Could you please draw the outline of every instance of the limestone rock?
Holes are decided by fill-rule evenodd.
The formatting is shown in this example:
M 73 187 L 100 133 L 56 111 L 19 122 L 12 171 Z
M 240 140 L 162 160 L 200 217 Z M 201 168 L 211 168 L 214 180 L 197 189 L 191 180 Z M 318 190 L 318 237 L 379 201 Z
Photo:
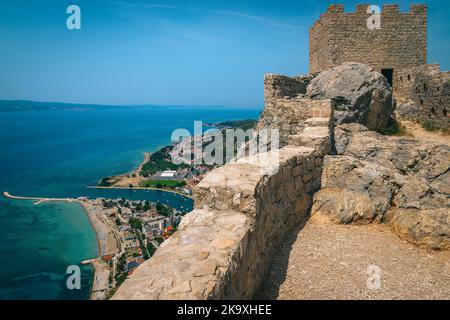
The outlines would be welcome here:
M 353 134 L 359 132 L 368 131 L 368 129 L 364 126 L 360 124 L 356 123 L 352 123 L 350 124 L 343 124 L 336 127 L 334 133 L 335 145 L 336 153 L 339 155 L 343 154 Z
M 406 209 L 398 209 L 394 210 L 390 213 L 389 222 L 393 229 L 401 236 L 421 246 L 437 250 L 450 248 L 450 210 L 447 208 L 441 208 L 437 209 L 428 210 Z
M 322 175 L 322 189 L 315 195 L 314 202 L 312 209 L 314 219 L 326 222 L 345 224 L 355 223 L 356 224 L 366 224 L 374 222 L 381 222 L 392 198 L 398 186 L 387 178 L 384 168 L 355 158 L 350 156 L 326 156 L 324 162 L 324 167 Z
M 399 101 L 396 108 L 396 112 L 401 119 L 405 119 L 413 121 L 417 121 L 417 119 L 419 119 L 420 112 L 420 108 L 418 104 L 410 100 L 406 100 L 408 101 Z
M 450 249 L 450 169 L 450 147 L 446 145 L 423 143 L 407 137 L 387 137 L 368 131 L 358 125 L 343 125 L 336 129 L 336 146 L 339 156 L 325 156 L 321 183 L 323 188 L 315 195 L 312 210 L 312 219 L 326 223 L 353 224 L 386 223 L 392 226 L 395 231 L 408 240 L 431 249 Z
M 392 89 L 384 76 L 366 65 L 357 63 L 344 63 L 344 64 L 323 72 L 308 83 L 307 90 L 307 95 L 315 99 L 333 99 L 335 103 L 335 118 L 336 124 L 350 123 L 355 122 L 360 123 L 366 126 L 371 130 L 379 131 L 386 126 L 393 111 L 393 106 Z

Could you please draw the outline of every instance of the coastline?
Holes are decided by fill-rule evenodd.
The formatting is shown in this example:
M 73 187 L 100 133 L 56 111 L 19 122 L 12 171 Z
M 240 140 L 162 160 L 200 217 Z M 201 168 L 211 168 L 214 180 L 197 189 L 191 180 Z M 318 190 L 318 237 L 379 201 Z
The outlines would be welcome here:
M 114 270 L 114 264 L 124 251 L 123 240 L 107 217 L 111 209 L 103 208 L 100 198 L 93 200 L 85 197 L 73 198 L 60 198 L 21 196 L 13 195 L 6 191 L 2 193 L 4 197 L 14 200 L 34 201 L 33 205 L 38 205 L 47 202 L 58 202 L 75 203 L 79 204 L 84 212 L 87 216 L 90 224 L 95 232 L 98 251 L 97 256 L 88 258 L 79 262 L 82 264 L 91 264 L 93 267 L 93 278 L 91 282 L 90 294 L 88 299 L 93 300 L 106 300 L 109 286 L 111 270 Z M 99 187 L 96 186 L 87 188 L 93 188 L 106 189 L 110 188 L 123 189 L 130 189 L 155 190 L 177 194 L 183 197 L 191 199 L 188 195 L 172 190 L 139 187 L 135 188 L 121 187 Z M 107 261 L 103 261 L 103 256 L 114 255 L 112 268 Z
M 140 174 L 144 165 L 149 161 L 152 154 L 151 152 L 144 152 L 144 158 L 142 162 L 134 169 L 127 173 L 120 174 L 107 177 L 105 177 L 100 181 L 107 179 L 113 182 L 109 185 L 103 185 L 99 184 L 94 186 L 87 186 L 87 188 L 94 189 L 109 189 L 148 190 L 161 191 L 174 193 L 192 200 L 194 198 L 189 194 L 185 193 L 169 188 L 144 187 L 140 186 L 140 182 L 145 181 L 145 177 Z M 168 146 L 159 149 L 167 148 Z M 191 190 L 193 189 L 187 187 Z
M 33 201 L 33 205 L 38 205 L 47 202 L 56 202 L 77 203 L 82 209 L 87 216 L 90 224 L 95 233 L 98 251 L 96 256 L 78 262 L 83 265 L 91 264 L 93 268 L 92 277 L 90 284 L 88 300 L 106 300 L 110 287 L 110 280 L 111 272 L 114 273 L 116 261 L 125 250 L 122 245 L 124 241 L 108 219 L 109 210 L 103 207 L 100 199 L 90 199 L 86 197 L 70 198 L 61 198 L 22 196 L 13 195 L 5 191 L 2 196 L 14 200 L 18 200 Z M 87 188 L 98 189 L 110 189 L 149 190 L 167 192 L 178 195 L 187 199 L 193 199 L 190 195 L 174 190 L 149 187 L 109 186 L 87 186 Z M 139 173 L 144 165 L 150 160 L 151 152 L 144 152 L 144 158 L 142 162 L 128 173 L 115 176 L 124 179 L 132 175 L 140 176 Z M 110 256 L 114 256 L 110 262 L 103 260 L 103 256 Z
M 134 174 L 139 176 L 139 173 L 142 169 L 145 164 L 146 163 L 150 160 L 151 152 L 144 152 L 144 158 L 139 164 L 139 165 L 130 171 L 129 172 L 120 174 L 111 177 L 120 177 L 122 178 Z
M 8 191 L 3 192 L 4 197 L 15 200 L 22 200 L 35 201 L 34 206 L 46 202 L 64 202 L 71 203 L 75 202 L 79 204 L 88 218 L 89 222 L 96 234 L 98 253 L 97 257 L 90 258 L 79 262 L 82 264 L 91 264 L 94 269 L 94 279 L 93 279 L 89 297 L 91 300 L 104 299 L 106 290 L 108 285 L 109 271 L 107 263 L 102 260 L 102 256 L 110 253 L 111 248 L 118 246 L 116 254 L 120 252 L 120 245 L 115 237 L 114 240 L 107 236 L 109 233 L 109 225 L 98 216 L 94 205 L 95 201 L 87 199 L 63 198 L 53 198 L 31 197 L 27 197 L 11 195 Z
M 193 198 L 192 196 L 175 190 L 159 188 L 145 187 L 135 187 L 117 186 L 88 186 L 85 188 L 94 189 L 110 189 L 139 190 L 152 190 L 157 191 L 170 192 L 188 198 L 192 200 Z
M 110 239 L 107 237 L 103 238 L 100 236 L 108 227 L 104 221 L 103 221 L 96 215 L 96 211 L 88 206 L 88 204 L 82 201 L 77 201 L 87 216 L 92 227 L 96 234 L 98 253 L 97 257 L 82 261 L 81 264 L 91 264 L 94 268 L 92 285 L 91 287 L 89 299 L 92 300 L 104 299 L 106 291 L 108 287 L 108 280 L 110 272 L 107 263 L 102 260 L 102 256 L 106 255 L 111 252 L 106 252 L 106 248 L 111 248 Z M 120 248 L 116 254 L 120 251 Z
M 151 152 L 144 152 L 144 157 L 142 161 L 134 168 L 128 172 L 102 178 L 101 180 L 107 179 L 110 180 L 114 180 L 114 182 L 107 187 L 117 186 L 115 187 L 128 187 L 132 185 L 139 184 L 143 176 L 140 176 L 140 172 L 145 164 L 150 160 Z M 99 184 L 98 186 L 106 187 Z M 136 185 L 137 188 L 140 185 Z

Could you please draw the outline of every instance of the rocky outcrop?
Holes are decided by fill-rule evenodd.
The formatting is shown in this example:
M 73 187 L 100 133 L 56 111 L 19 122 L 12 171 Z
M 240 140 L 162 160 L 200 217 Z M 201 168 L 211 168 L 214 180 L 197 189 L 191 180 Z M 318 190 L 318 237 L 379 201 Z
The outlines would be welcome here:
M 339 154 L 343 154 L 351 138 L 355 133 L 368 131 L 368 129 L 364 126 L 356 123 L 352 123 L 350 124 L 343 124 L 336 127 L 334 131 L 335 143 L 335 149 L 338 155 Z
M 392 89 L 384 76 L 366 65 L 357 63 L 344 63 L 344 64 L 323 72 L 309 82 L 307 89 L 307 95 L 312 98 L 317 99 L 333 99 L 335 103 L 335 118 L 336 124 L 352 123 L 356 122 L 365 125 L 370 130 L 379 131 L 386 127 L 393 109 Z
M 369 131 L 357 124 L 337 126 L 335 137 L 338 156 L 325 156 L 322 178 L 322 188 L 315 196 L 312 211 L 313 219 L 327 223 L 357 224 L 380 223 L 390 224 L 394 230 L 412 242 L 433 249 L 450 249 L 450 148 L 446 145 L 423 143 L 407 137 L 387 137 Z

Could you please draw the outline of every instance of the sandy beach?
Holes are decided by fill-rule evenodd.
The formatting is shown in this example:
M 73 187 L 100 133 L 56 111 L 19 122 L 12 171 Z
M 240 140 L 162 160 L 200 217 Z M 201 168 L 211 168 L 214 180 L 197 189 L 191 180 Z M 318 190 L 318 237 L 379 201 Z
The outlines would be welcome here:
M 91 224 L 96 232 L 99 251 L 99 257 L 88 261 L 94 266 L 94 280 L 92 286 L 90 300 L 101 300 L 105 299 L 105 295 L 108 288 L 108 281 L 110 273 L 110 269 L 108 265 L 101 257 L 107 255 L 115 255 L 121 251 L 121 239 L 107 219 L 107 210 L 103 209 L 102 205 L 95 200 L 83 199 L 78 201 L 87 214 Z
M 143 167 L 150 159 L 151 153 L 149 152 L 145 152 L 143 161 L 140 163 L 138 167 L 127 173 L 117 175 L 110 177 L 110 181 L 111 180 L 115 182 L 110 186 L 119 187 L 128 187 L 131 185 L 135 187 L 138 187 L 140 182 L 144 180 L 144 177 L 140 175 L 140 173 Z
M 90 222 L 96 233 L 97 240 L 99 251 L 99 256 L 88 259 L 81 262 L 83 264 L 91 263 L 94 268 L 94 279 L 91 291 L 91 300 L 105 299 L 106 288 L 108 290 L 108 280 L 110 272 L 110 269 L 107 263 L 102 260 L 102 256 L 111 254 L 116 255 L 123 249 L 121 248 L 122 240 L 113 227 L 107 219 L 108 210 L 104 209 L 98 200 L 91 200 L 84 198 L 72 199 L 74 198 L 53 198 L 25 197 L 12 195 L 4 191 L 3 196 L 10 199 L 19 200 L 28 200 L 35 201 L 34 205 L 38 205 L 47 202 L 76 202 L 80 204 L 88 217 Z

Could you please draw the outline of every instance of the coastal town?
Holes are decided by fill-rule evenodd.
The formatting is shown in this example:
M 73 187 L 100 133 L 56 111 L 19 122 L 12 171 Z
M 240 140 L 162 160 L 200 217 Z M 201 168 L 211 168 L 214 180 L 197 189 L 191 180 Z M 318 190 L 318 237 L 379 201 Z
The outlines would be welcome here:
M 84 263 L 92 263 L 95 268 L 95 278 L 93 284 L 91 299 L 108 299 L 128 276 L 141 264 L 152 256 L 158 247 L 174 233 L 184 213 L 161 203 L 155 203 L 147 201 L 134 201 L 123 199 L 104 199 L 100 198 L 93 200 L 85 198 L 76 199 L 87 211 L 91 222 L 96 230 L 101 254 L 99 258 L 84 261 Z
M 5 191 L 2 196 L 17 200 L 32 200 L 36 206 L 46 202 L 60 201 L 65 202 L 78 202 L 84 209 L 91 224 L 96 232 L 100 256 L 81 261 L 81 264 L 92 264 L 94 268 L 94 276 L 91 293 L 91 300 L 102 300 L 110 298 L 123 281 L 141 264 L 152 256 L 158 247 L 174 233 L 184 213 L 161 203 L 156 203 L 145 200 L 107 199 L 102 198 L 92 199 L 81 197 L 75 199 L 69 198 L 40 198 L 15 196 Z
M 185 212 L 176 209 L 159 202 L 151 202 L 147 200 L 131 200 L 123 198 L 113 199 L 100 198 L 92 199 L 87 197 L 65 198 L 26 197 L 13 195 L 6 191 L 2 195 L 9 199 L 34 201 L 34 205 L 39 205 L 46 202 L 74 202 L 80 204 L 85 211 L 96 233 L 99 250 L 99 255 L 80 262 L 82 264 L 92 264 L 94 271 L 91 293 L 91 300 L 102 300 L 109 299 L 136 268 L 150 258 L 164 241 L 170 238 L 176 230 Z M 189 137 L 153 152 L 144 154 L 144 159 L 140 165 L 129 173 L 120 175 L 102 178 L 97 186 L 88 186 L 88 188 L 161 190 L 165 192 L 174 192 L 187 198 L 191 197 L 193 187 L 199 183 L 206 174 L 219 165 L 184 163 L 175 163 L 172 158 L 172 152 L 178 144 L 192 145 L 200 137 Z M 208 124 L 208 126 L 220 130 L 239 128 L 245 130 L 253 128 L 257 121 L 251 120 L 242 120 Z M 203 148 L 213 141 L 213 135 L 203 134 L 201 138 Z
M 91 221 L 97 231 L 101 255 L 99 259 L 88 260 L 87 263 L 92 263 L 95 268 L 95 278 L 93 284 L 91 299 L 107 299 L 112 296 L 120 285 L 138 266 L 151 257 L 161 243 L 170 237 L 175 231 L 182 218 L 183 213 L 160 203 L 152 203 L 148 201 L 132 201 L 124 199 L 109 200 L 105 199 L 90 200 L 86 198 L 78 199 L 88 213 Z M 177 193 L 186 197 L 191 197 L 193 187 L 198 184 L 206 174 L 218 165 L 199 164 L 189 163 L 175 163 L 172 156 L 175 147 L 182 145 L 191 147 L 199 138 L 203 149 L 215 140 L 212 135 L 206 133 L 201 136 L 187 137 L 168 146 L 162 148 L 153 153 L 145 153 L 143 162 L 135 169 L 129 173 L 101 179 L 97 188 L 141 189 L 160 190 Z M 246 130 L 251 129 L 256 125 L 256 120 L 238 120 L 207 124 L 207 126 L 221 131 L 229 129 L 239 129 Z
M 210 143 L 214 142 L 214 135 L 210 133 L 205 133 L 200 136 L 189 136 L 182 139 L 160 149 L 153 153 L 145 153 L 143 162 L 135 169 L 129 173 L 102 178 L 97 186 L 91 188 L 150 189 L 161 190 L 178 193 L 184 196 L 190 197 L 192 193 L 192 189 L 202 180 L 203 176 L 220 164 L 209 164 L 202 162 L 198 164 L 189 161 L 190 159 L 181 163 L 177 163 L 173 160 L 173 156 L 177 147 L 183 150 L 190 148 L 196 143 L 201 144 L 203 151 Z M 221 131 L 224 135 L 224 130 L 231 129 L 239 129 L 246 130 L 253 129 L 257 121 L 248 119 L 205 124 L 205 126 Z M 226 147 L 224 144 L 224 152 Z

